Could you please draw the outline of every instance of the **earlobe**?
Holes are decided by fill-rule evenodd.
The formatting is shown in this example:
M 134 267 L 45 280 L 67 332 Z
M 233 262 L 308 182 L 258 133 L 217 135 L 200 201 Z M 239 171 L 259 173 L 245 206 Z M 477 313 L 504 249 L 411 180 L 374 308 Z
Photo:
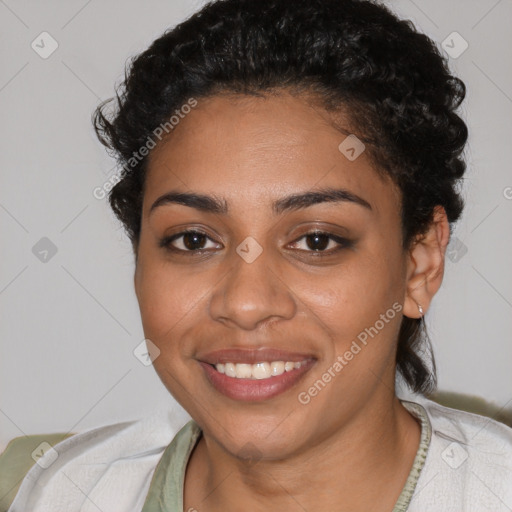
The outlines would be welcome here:
M 435 294 L 440 289 L 444 273 L 445 252 L 449 241 L 450 233 L 449 225 L 445 210 L 442 206 L 436 206 L 433 216 L 433 220 L 427 232 L 414 243 L 409 252 L 407 273 L 406 294 L 404 301 L 404 315 L 410 318 L 420 318 L 426 313 Z

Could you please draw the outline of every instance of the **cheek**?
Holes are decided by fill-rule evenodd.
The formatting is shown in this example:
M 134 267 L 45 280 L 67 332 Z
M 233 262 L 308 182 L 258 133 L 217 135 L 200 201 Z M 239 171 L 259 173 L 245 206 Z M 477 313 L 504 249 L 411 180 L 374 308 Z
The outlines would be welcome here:
M 138 281 L 138 298 L 145 335 L 157 345 L 169 345 L 169 341 L 173 338 L 179 338 L 179 334 L 187 323 L 186 319 L 199 308 L 204 307 L 208 285 L 204 275 L 194 275 L 179 268 L 179 266 L 172 267 L 168 264 L 154 263 L 148 265 L 142 263 Z
M 357 342 L 362 348 L 371 344 L 375 346 L 368 358 L 387 358 L 393 351 L 400 324 L 404 285 L 401 260 L 399 252 L 391 247 L 382 247 L 382 243 L 362 248 L 344 265 L 333 267 L 329 275 L 318 279 L 303 281 L 301 286 L 295 288 L 316 318 L 328 332 L 333 342 L 333 351 L 337 354 L 342 354 L 351 348 L 353 340 Z
M 191 349 L 184 340 L 190 339 L 190 331 L 197 323 L 198 310 L 205 308 L 205 277 L 194 276 L 167 264 L 162 264 L 154 261 L 150 265 L 141 265 L 138 285 L 138 297 L 145 337 L 152 341 L 158 348 L 160 352 L 153 362 L 153 367 L 168 390 L 181 403 L 188 403 L 188 394 L 183 392 L 183 382 L 188 382 L 187 386 L 192 387 L 196 384 L 187 380 L 190 373 L 190 362 L 189 358 Z

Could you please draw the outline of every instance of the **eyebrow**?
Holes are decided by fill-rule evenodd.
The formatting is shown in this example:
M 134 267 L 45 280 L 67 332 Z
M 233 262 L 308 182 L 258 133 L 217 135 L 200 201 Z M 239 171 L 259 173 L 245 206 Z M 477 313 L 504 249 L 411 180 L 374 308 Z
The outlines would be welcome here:
M 278 199 L 272 203 L 272 211 L 277 215 L 287 212 L 305 209 L 314 205 L 324 203 L 334 203 L 347 202 L 359 205 L 372 212 L 372 206 L 366 200 L 346 189 L 323 188 L 316 190 L 294 194 Z M 152 205 L 149 212 L 150 215 L 156 208 L 169 204 L 180 204 L 207 213 L 220 214 L 225 215 L 229 213 L 229 209 L 226 200 L 218 197 L 205 195 L 197 193 L 190 193 L 174 191 L 170 191 L 158 198 Z

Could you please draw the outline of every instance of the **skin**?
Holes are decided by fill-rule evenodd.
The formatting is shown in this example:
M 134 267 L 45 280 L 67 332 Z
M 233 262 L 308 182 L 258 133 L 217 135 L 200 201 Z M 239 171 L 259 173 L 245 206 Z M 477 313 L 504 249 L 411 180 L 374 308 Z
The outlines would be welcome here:
M 401 250 L 400 194 L 391 181 L 379 178 L 367 151 L 351 162 L 337 148 L 346 136 L 333 126 L 333 117 L 307 99 L 284 92 L 264 97 L 218 96 L 199 100 L 198 105 L 150 155 L 143 204 L 143 213 L 134 282 L 145 334 L 161 350 L 153 365 L 165 386 L 202 428 L 203 434 L 188 462 L 184 490 L 184 510 L 233 511 L 248 508 L 253 511 L 285 510 L 391 511 L 410 472 L 420 439 L 420 426 L 395 397 L 395 353 L 401 317 L 419 318 L 418 303 L 425 313 L 442 280 L 449 229 L 445 211 L 439 206 L 429 232 L 408 251 Z M 259 402 L 239 402 L 226 397 L 209 384 L 196 358 L 207 352 L 230 347 L 245 348 L 274 347 L 315 354 L 316 363 L 295 387 L 273 398 Z M 364 330 L 376 322 L 396 302 L 404 308 L 305 406 L 298 401 L 298 393 L 308 390 Z M 289 194 L 315 190 L 321 187 L 346 188 L 369 202 L 372 210 L 351 202 L 328 202 L 277 215 L 271 209 L 271 202 Z M 199 193 L 225 199 L 229 214 L 206 213 L 181 204 L 167 204 L 150 211 L 152 203 L 170 190 Z M 202 246 L 211 251 L 203 255 L 175 254 L 159 246 L 160 239 L 194 226 L 208 234 Z M 323 258 L 314 257 L 315 240 L 304 236 L 316 228 L 351 239 L 353 244 Z M 235 252 L 238 245 L 250 235 L 264 250 L 256 260 L 249 264 Z M 328 252 L 339 244 L 327 238 L 323 250 Z M 183 237 L 171 244 L 186 251 Z M 341 121 L 351 134 L 349 118 L 341 116 Z

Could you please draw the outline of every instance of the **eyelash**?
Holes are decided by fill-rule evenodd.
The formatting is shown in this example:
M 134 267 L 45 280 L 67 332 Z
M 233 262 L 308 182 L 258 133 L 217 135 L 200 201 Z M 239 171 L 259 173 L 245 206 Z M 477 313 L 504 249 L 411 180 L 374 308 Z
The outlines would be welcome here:
M 306 252 L 310 253 L 315 257 L 324 257 L 332 255 L 342 250 L 353 246 L 353 242 L 345 238 L 323 231 L 314 230 L 303 235 L 292 243 L 294 244 L 309 236 L 326 236 L 331 240 L 339 244 L 337 247 L 328 251 L 300 250 L 302 252 Z M 160 239 L 159 246 L 172 253 L 180 255 L 185 255 L 189 252 L 191 256 L 200 256 L 211 251 L 207 249 L 185 250 L 176 248 L 171 245 L 172 242 L 188 234 L 194 234 L 204 236 L 209 240 L 213 242 L 213 241 L 207 234 L 200 230 L 192 229 L 194 230 L 188 230 Z

